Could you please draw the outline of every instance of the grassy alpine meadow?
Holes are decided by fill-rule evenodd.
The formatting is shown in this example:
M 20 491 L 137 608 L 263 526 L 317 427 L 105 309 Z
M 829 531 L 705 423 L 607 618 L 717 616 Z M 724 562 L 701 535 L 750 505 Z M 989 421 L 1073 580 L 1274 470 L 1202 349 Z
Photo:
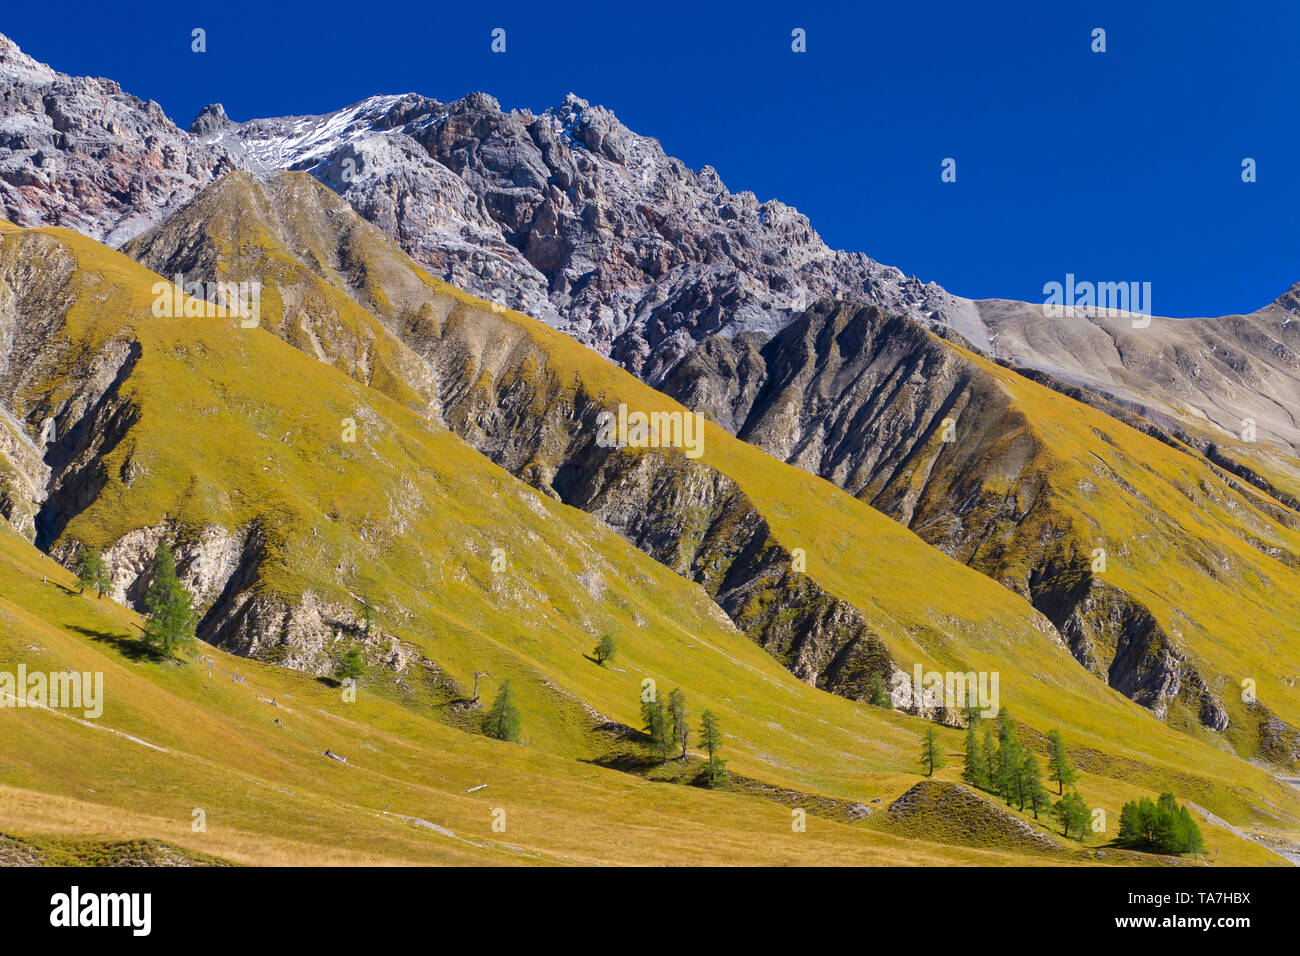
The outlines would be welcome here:
M 236 864 L 454 864 L 1285 865 L 1270 848 L 1300 837 L 1300 793 L 1211 737 L 1170 726 L 1082 669 L 1024 599 L 940 552 L 851 496 L 706 424 L 702 467 L 734 484 L 780 546 L 807 552 L 807 577 L 867 622 L 902 668 L 999 674 L 1001 706 L 1026 748 L 1046 764 L 1048 731 L 1062 732 L 1084 802 L 1108 821 L 1079 840 L 984 790 L 961 785 L 962 729 L 812 687 L 751 639 L 699 585 L 636 547 L 600 519 L 515 476 L 440 421 L 439 389 L 413 371 L 423 359 L 391 326 L 434 329 L 489 403 L 506 404 L 505 382 L 525 376 L 558 384 L 559 393 L 529 397 L 539 412 L 590 394 L 642 408 L 682 409 L 560 332 L 439 283 L 362 227 L 349 242 L 370 290 L 363 302 L 352 278 L 331 285 L 286 251 L 277 231 L 219 219 L 228 247 L 213 269 L 263 282 L 264 320 L 153 315 L 159 276 L 123 255 L 66 230 L 2 228 L 0 255 L 11 276 L 19 263 L 58 275 L 57 296 L 41 301 L 39 278 L 18 286 L 23 302 L 55 330 L 17 389 L 23 418 L 78 404 L 95 409 L 102 439 L 69 450 L 86 462 L 45 546 L 69 567 L 88 549 L 108 555 L 122 591 L 101 597 L 12 528 L 0 527 L 0 670 L 103 673 L 103 714 L 92 718 L 62 707 L 0 708 L 0 852 L 53 863 L 167 855 Z M 125 604 L 146 603 L 158 539 L 173 547 L 211 639 L 168 654 L 145 639 L 146 622 Z M 1205 849 L 1180 856 L 1140 854 L 1113 845 L 1124 804 L 1168 791 L 1194 806 Z M 1244 675 L 1290 653 L 1284 618 L 1248 588 L 1241 593 L 1264 647 L 1237 640 L 1227 660 Z M 686 746 L 660 755 L 643 706 L 679 690 L 685 699 Z M 1164 506 L 1204 477 L 1176 458 L 1138 489 Z M 1110 565 L 1153 591 L 1157 541 Z M 508 681 L 519 723 L 512 742 L 484 732 Z M 1212 627 L 1232 614 L 1188 583 L 1180 584 L 1199 627 Z M 704 712 L 716 719 L 726 776 L 709 788 Z M 1050 392 L 1022 388 L 1034 422 L 1067 415 Z M 925 790 L 919 756 L 929 730 L 947 759 Z M 1084 419 L 1137 458 L 1148 450 L 1112 422 Z M 1144 541 L 1137 505 L 1106 533 Z M 1259 552 L 1223 528 L 1225 547 L 1242 565 Z M 1259 675 L 1260 698 L 1288 716 L 1277 685 Z M 362 663 L 354 687 L 340 681 L 339 662 L 351 653 Z M 1287 533 L 1260 523 L 1258 532 L 1289 548 Z M 204 574 L 225 562 L 231 567 L 217 587 Z M 595 650 L 607 634 L 614 652 L 601 662 Z M 92 399 L 84 389 L 95 380 L 112 384 Z M 1229 520 L 1207 505 L 1205 524 Z

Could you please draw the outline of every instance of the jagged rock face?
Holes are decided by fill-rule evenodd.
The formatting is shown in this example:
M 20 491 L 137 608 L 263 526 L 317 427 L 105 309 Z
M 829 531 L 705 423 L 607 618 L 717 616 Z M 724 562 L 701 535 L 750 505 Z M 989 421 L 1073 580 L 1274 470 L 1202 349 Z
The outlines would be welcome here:
M 412 257 L 451 283 L 554 324 L 653 382 L 710 333 L 778 329 L 815 297 L 840 294 L 920 318 L 942 320 L 970 310 L 967 303 L 860 255 L 831 251 L 799 212 L 776 201 L 760 203 L 751 192 L 729 193 L 712 167 L 694 173 L 649 138 L 630 132 L 611 112 L 572 95 L 545 113 L 503 112 L 491 96 L 473 94 L 447 105 L 420 96 L 378 97 L 327 116 L 255 121 L 206 133 L 204 141 L 222 145 L 252 168 L 307 170 L 345 197 L 359 213 L 397 239 Z
M 1076 554 L 1072 563 L 1076 574 L 1073 587 L 1063 587 L 1061 579 L 1070 576 L 1056 568 L 1035 582 L 1035 604 L 1057 623 L 1075 658 L 1124 695 L 1151 710 L 1158 718 L 1166 719 L 1171 702 L 1182 699 L 1202 725 L 1218 732 L 1228 728 L 1229 716 L 1223 704 L 1210 689 L 1197 666 L 1173 638 L 1134 597 L 1080 570 L 1087 562 Z
M 66 76 L 26 56 L 7 38 L 0 34 L 0 212 L 18 225 L 61 225 L 114 245 L 147 227 L 223 173 L 235 167 L 221 149 L 199 144 L 167 118 L 158 104 L 127 95 L 113 80 Z
M 1042 538 L 1026 519 L 1043 511 L 1046 477 L 1038 466 L 1039 445 L 1027 423 L 990 375 L 975 367 L 912 320 L 851 303 L 822 300 L 769 340 L 755 334 L 709 339 L 665 379 L 662 390 L 777 457 L 827 479 L 907 525 L 933 545 L 1027 597 L 1030 586 L 1020 561 L 1055 549 L 1053 537 Z
M 1134 596 L 1101 583 L 1090 571 L 1081 524 L 1060 503 L 1052 487 L 1052 469 L 1032 426 L 993 377 L 910 319 L 855 304 L 824 300 L 772 337 L 755 334 L 711 338 L 669 374 L 662 389 L 775 456 L 827 479 L 907 525 L 928 542 L 1028 598 L 1055 626 L 1077 660 L 1108 684 L 1163 718 L 1172 699 L 1185 698 L 1205 725 L 1219 731 L 1228 726 L 1228 714 L 1181 648 Z M 951 443 L 941 438 L 946 423 L 953 430 Z
M 12 232 L 0 236 L 0 511 L 22 533 L 44 547 L 53 539 L 50 528 L 60 527 L 92 499 L 102 480 L 97 463 L 100 452 L 116 443 L 131 412 L 127 404 L 117 400 L 113 390 L 119 374 L 133 359 L 129 343 L 120 339 L 106 341 L 97 351 L 71 353 L 60 344 L 60 335 L 79 282 L 75 261 L 56 241 L 44 235 Z
M 399 673 L 415 662 L 428 664 L 416 649 L 377 631 L 367 634 L 362 631 L 353 608 L 324 600 L 310 590 L 304 591 L 299 600 L 292 603 L 252 590 L 243 590 L 222 607 L 220 616 L 213 616 L 200 631 L 204 639 L 231 652 L 320 676 L 329 676 L 344 650 L 360 645 L 368 662 Z
M 215 525 L 207 526 L 195 534 L 182 534 L 175 521 L 157 526 L 140 528 L 127 534 L 100 552 L 112 582 L 111 598 L 142 613 L 145 609 L 144 597 L 152 580 L 153 560 L 159 543 L 165 539 L 172 548 L 175 559 L 178 579 L 193 597 L 196 608 L 211 604 L 220 596 L 239 569 L 245 550 L 244 536 Z M 52 550 L 52 556 L 66 564 L 71 564 L 76 558 L 74 543 L 66 541 Z

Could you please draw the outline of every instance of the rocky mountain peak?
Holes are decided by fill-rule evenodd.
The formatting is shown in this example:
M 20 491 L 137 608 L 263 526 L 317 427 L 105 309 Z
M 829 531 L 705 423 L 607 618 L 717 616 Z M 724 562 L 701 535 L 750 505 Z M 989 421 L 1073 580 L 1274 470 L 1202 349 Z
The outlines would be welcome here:
M 903 274 L 861 255 L 831 251 L 800 212 L 776 200 L 761 202 L 751 191 L 730 192 L 717 171 L 708 165 L 696 172 L 665 152 L 658 140 L 630 131 L 611 110 L 571 93 L 545 112 L 503 111 L 495 98 L 477 91 L 447 105 L 416 95 L 378 97 L 328 115 L 252 121 L 223 130 L 219 141 L 255 168 L 305 170 L 327 184 L 435 274 L 476 294 L 538 317 L 608 355 L 649 381 L 656 381 L 709 334 L 757 330 L 773 332 L 822 295 L 851 298 L 931 321 L 969 307 L 937 287 L 907 283 Z
M 238 166 L 221 148 L 200 143 L 172 123 L 158 104 L 127 94 L 112 80 L 64 75 L 34 61 L 7 38 L 0 37 L 0 196 L 0 216 L 20 225 L 63 225 L 110 244 L 118 244 L 148 227 L 191 197 L 214 178 Z
M 1300 281 L 1289 287 L 1290 288 L 1270 304 L 1273 309 L 1282 309 L 1289 313 L 1297 313 L 1300 309 Z
M 14 41 L 0 33 L 0 71 L 6 82 L 21 82 L 29 85 L 49 83 L 58 75 L 49 66 L 38 62 L 23 52 Z
M 829 250 L 802 214 L 774 200 L 763 204 L 748 190 L 732 194 L 712 166 L 694 172 L 652 138 L 630 131 L 612 111 L 572 93 L 542 113 L 507 111 L 489 94 L 475 91 L 448 105 L 414 93 L 376 96 L 325 115 L 272 118 L 233 124 L 219 103 L 207 106 L 183 132 L 157 106 L 124 93 L 110 81 L 64 76 L 34 62 L 7 39 L 0 54 L 0 122 L 12 132 L 0 147 L 0 214 L 20 224 L 60 223 L 117 246 L 186 201 L 214 177 L 229 171 L 305 170 L 329 186 L 433 273 L 478 295 L 534 315 L 608 355 L 649 381 L 656 381 L 709 334 L 777 330 L 821 295 L 851 298 L 925 319 L 961 312 L 962 303 L 936 287 L 921 291 L 903 286 L 903 274 L 860 255 Z
M 195 117 L 188 130 L 191 135 L 203 136 L 215 131 L 233 125 L 226 113 L 222 104 L 216 103 L 207 106 Z

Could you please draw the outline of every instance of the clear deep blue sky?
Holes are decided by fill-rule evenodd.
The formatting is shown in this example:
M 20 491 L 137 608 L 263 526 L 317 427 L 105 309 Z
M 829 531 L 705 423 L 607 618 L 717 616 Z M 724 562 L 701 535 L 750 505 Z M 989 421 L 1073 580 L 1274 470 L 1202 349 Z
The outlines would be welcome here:
M 611 108 L 634 131 L 653 136 L 690 166 L 713 165 L 729 188 L 785 201 L 803 211 L 832 246 L 860 251 L 966 296 L 1042 299 L 1042 285 L 1072 272 L 1082 281 L 1152 281 L 1154 312 L 1174 316 L 1212 315 L 1257 309 L 1300 280 L 1300 122 L 1300 4 L 1173 2 L 916 2 L 836 4 L 750 0 L 722 11 L 709 2 L 414 3 L 394 0 L 138 3 L 48 2 L 6 4 L 0 27 L 31 55 L 66 73 L 110 76 L 135 95 L 156 100 L 183 127 L 208 102 L 222 101 L 233 119 L 329 111 L 373 94 L 414 91 L 446 101 L 473 90 L 487 90 L 507 108 L 547 109 L 570 91 Z M 190 30 L 207 29 L 208 53 L 190 53 Z M 507 29 L 507 53 L 489 51 L 494 27 Z M 957 183 L 939 181 L 944 157 L 957 160 Z M 808 52 L 791 52 L 791 29 L 806 29 Z M 1091 53 L 1091 30 L 1107 30 L 1107 53 Z M 1245 156 L 1258 162 L 1258 182 L 1240 181 Z

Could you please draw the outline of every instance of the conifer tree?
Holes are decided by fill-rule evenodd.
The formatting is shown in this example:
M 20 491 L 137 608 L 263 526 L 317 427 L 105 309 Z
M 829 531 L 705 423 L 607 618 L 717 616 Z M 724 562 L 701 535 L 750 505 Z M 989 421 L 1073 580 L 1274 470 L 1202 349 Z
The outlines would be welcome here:
M 996 776 L 996 746 L 992 727 L 985 722 L 980 746 L 981 754 L 981 761 L 985 774 L 985 788 L 995 793 L 999 793 Z
M 1023 784 L 1024 799 L 1030 804 L 1035 820 L 1039 818 L 1039 811 L 1050 808 L 1051 804 L 1050 798 L 1044 785 L 1040 765 L 1035 755 L 1027 751 L 1022 759 L 1020 772 Z
M 1090 819 L 1090 815 L 1087 805 L 1077 791 L 1073 790 L 1063 796 L 1053 807 L 1053 814 L 1063 828 L 1063 834 L 1068 838 L 1072 831 L 1077 831 L 1079 840 L 1083 841 Z
M 946 759 L 942 749 L 937 730 L 933 724 L 929 724 L 923 735 L 920 762 L 928 777 L 932 777 L 935 770 L 943 768 L 946 764 Z
M 607 633 L 601 636 L 593 652 L 593 654 L 598 664 L 603 666 L 606 662 L 614 658 L 616 651 L 616 646 L 612 635 Z
M 706 779 L 710 787 L 718 787 L 726 782 L 725 762 L 719 755 L 722 742 L 722 732 L 720 723 L 715 715 L 709 710 L 705 710 L 701 718 L 700 734 L 701 742 L 708 755 L 705 770 Z
M 96 591 L 98 598 L 102 599 L 104 595 L 113 585 L 106 565 L 100 552 L 94 549 L 84 549 L 79 556 L 76 568 L 80 593 L 84 593 L 85 589 L 89 587 Z
M 166 654 L 172 656 L 177 649 L 193 646 L 196 620 L 190 593 L 180 584 L 176 570 L 174 556 L 165 540 L 160 540 L 155 551 L 153 567 L 153 578 L 145 594 L 146 616 L 146 638 Z
M 1000 729 L 1000 739 L 995 758 L 993 776 L 996 791 L 1002 796 L 1008 806 L 1021 795 L 1019 769 L 1023 759 L 1022 751 L 1014 731 L 1009 724 L 1003 724 Z
M 680 747 L 680 756 L 683 760 L 687 755 L 687 747 L 690 732 L 685 695 L 679 688 L 674 688 L 669 695 L 668 708 L 671 727 L 671 739 L 674 747 Z
M 985 761 L 985 754 L 979 735 L 979 729 L 978 721 L 971 721 L 966 728 L 964 760 L 962 778 L 965 782 L 976 788 L 987 789 L 989 784 L 988 777 L 988 767 Z
M 1073 784 L 1078 777 L 1078 773 L 1068 760 L 1060 731 L 1053 728 L 1048 734 L 1049 742 L 1049 757 L 1048 764 L 1050 779 L 1058 784 L 1058 796 L 1063 795 L 1065 786 Z
M 488 712 L 484 717 L 483 726 L 484 732 L 489 736 L 499 740 L 518 743 L 521 735 L 521 716 L 515 704 L 511 682 L 506 679 L 502 684 L 495 700 Z
M 1014 724 L 1011 718 L 1010 711 L 1006 708 L 1002 708 L 997 720 L 998 726 L 998 734 L 999 742 L 1016 739 L 1016 734 Z
M 340 680 L 351 679 L 355 680 L 363 676 L 365 672 L 365 663 L 364 656 L 359 648 L 351 648 L 343 654 L 335 669 L 335 676 Z
M 662 762 L 666 760 L 673 750 L 672 728 L 661 697 L 657 697 L 650 705 L 646 730 L 650 737 L 653 752 L 656 758 Z
M 1202 833 L 1190 814 L 1186 806 L 1182 806 L 1179 810 L 1180 852 L 1188 852 L 1198 856 L 1205 851 L 1205 845 Z
M 893 709 L 893 704 L 892 700 L 886 691 L 882 675 L 878 671 L 873 675 L 870 696 L 870 701 L 871 705 L 887 709 Z

